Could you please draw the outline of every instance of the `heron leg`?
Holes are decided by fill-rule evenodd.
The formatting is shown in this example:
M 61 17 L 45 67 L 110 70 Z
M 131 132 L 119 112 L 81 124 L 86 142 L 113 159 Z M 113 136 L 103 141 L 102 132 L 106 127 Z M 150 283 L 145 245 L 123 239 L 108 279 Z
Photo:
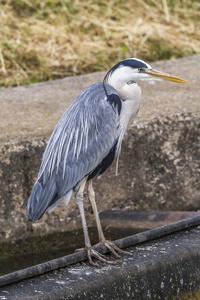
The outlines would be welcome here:
M 114 262 L 107 261 L 105 256 L 102 254 L 93 249 L 92 248 L 89 236 L 88 231 L 84 209 L 83 200 L 83 194 L 87 178 L 86 178 L 82 184 L 80 186 L 76 196 L 79 209 L 81 217 L 83 230 L 84 234 L 85 248 L 81 249 L 77 249 L 76 251 L 81 251 L 85 250 L 87 254 L 88 260 L 89 258 L 89 263 L 95 266 L 98 266 L 98 264 L 94 263 L 92 259 L 92 257 L 96 257 L 95 258 L 100 260 L 103 262 L 113 264 Z
M 97 227 L 99 239 L 99 243 L 96 245 L 95 246 L 101 245 L 105 245 L 118 259 L 120 257 L 117 252 L 118 252 L 121 254 L 126 254 L 130 255 L 130 253 L 122 250 L 118 247 L 112 242 L 106 239 L 103 232 L 99 216 L 97 208 L 95 199 L 95 195 L 94 190 L 92 184 L 92 180 L 90 180 L 88 184 L 88 193 L 89 199 L 91 203 L 93 211 L 95 216 Z
M 99 241 L 104 241 L 105 239 L 101 224 L 97 208 L 95 198 L 95 193 L 92 185 L 92 181 L 91 179 L 88 183 L 88 193 L 89 199 L 91 203 L 92 207 L 95 217 L 98 233 L 99 239 Z

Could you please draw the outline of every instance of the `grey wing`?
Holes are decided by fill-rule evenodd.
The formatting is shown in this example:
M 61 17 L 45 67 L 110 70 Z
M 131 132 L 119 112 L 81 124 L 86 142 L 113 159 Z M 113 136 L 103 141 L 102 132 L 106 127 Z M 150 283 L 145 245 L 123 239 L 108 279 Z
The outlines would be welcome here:
M 107 98 L 102 83 L 98 83 L 89 87 L 81 92 L 64 114 L 58 123 L 50 139 L 44 154 L 38 178 L 29 201 L 29 217 L 35 220 L 32 215 L 34 210 L 38 218 L 44 213 L 46 209 L 72 189 L 86 176 L 92 173 L 102 161 L 109 153 L 113 146 L 117 143 L 120 132 L 119 119 L 119 108 L 121 101 L 113 88 L 106 85 L 107 92 L 113 97 Z

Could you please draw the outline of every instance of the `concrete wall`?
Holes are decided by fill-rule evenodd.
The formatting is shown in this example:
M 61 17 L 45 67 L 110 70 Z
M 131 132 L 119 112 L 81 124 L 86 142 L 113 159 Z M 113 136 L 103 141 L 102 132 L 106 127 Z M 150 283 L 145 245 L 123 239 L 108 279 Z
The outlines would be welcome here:
M 196 210 L 200 208 L 200 146 L 199 133 L 200 129 L 199 72 L 196 66 L 200 64 L 200 56 L 195 56 L 186 59 L 158 62 L 151 65 L 156 68 L 187 79 L 190 84 L 184 85 L 167 82 L 158 82 L 153 85 L 142 83 L 143 97 L 142 107 L 136 120 L 125 136 L 119 163 L 119 173 L 116 178 L 114 166 L 103 175 L 101 179 L 95 181 L 95 187 L 98 206 L 100 210 L 123 208 L 150 210 L 154 209 L 173 210 Z M 81 225 L 76 203 L 73 199 L 66 209 L 58 208 L 51 214 L 47 214 L 39 221 L 32 225 L 27 219 L 27 201 L 38 172 L 43 152 L 52 131 L 58 120 L 77 94 L 85 87 L 92 83 L 103 80 L 104 73 L 97 73 L 84 76 L 73 77 L 51 82 L 42 83 L 29 86 L 6 89 L 0 91 L 0 206 L 0 242 L 13 241 L 23 238 L 58 231 L 78 229 Z M 86 203 L 87 214 L 91 215 L 91 209 L 87 200 Z M 90 217 L 89 224 L 94 220 Z

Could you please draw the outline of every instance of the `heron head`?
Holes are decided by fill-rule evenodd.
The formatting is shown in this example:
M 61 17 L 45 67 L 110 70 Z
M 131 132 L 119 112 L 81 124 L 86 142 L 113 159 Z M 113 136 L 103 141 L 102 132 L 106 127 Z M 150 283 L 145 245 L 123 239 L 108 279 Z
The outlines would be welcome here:
M 178 77 L 153 69 L 150 65 L 143 61 L 139 59 L 134 58 L 130 58 L 122 61 L 115 65 L 107 74 L 105 78 L 106 79 L 108 79 L 108 82 L 117 81 L 121 81 L 128 84 L 134 83 L 136 81 L 144 81 L 161 80 L 165 80 L 177 82 L 182 83 L 187 83 L 187 81 Z

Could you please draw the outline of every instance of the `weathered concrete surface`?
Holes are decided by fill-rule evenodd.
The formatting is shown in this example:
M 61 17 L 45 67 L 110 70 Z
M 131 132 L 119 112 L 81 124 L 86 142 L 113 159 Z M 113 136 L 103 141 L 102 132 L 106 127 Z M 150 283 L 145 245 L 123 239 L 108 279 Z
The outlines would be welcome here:
M 105 74 L 102 72 L 83 76 L 69 77 L 64 79 L 25 86 L 0 90 L 0 103 L 1 107 L 0 114 L 0 146 L 6 143 L 17 142 L 39 138 L 48 139 L 57 122 L 66 109 L 81 90 L 91 84 L 102 80 Z M 177 60 L 163 61 L 151 64 L 155 68 L 180 76 L 189 81 L 188 85 L 177 84 L 169 82 L 158 82 L 154 85 L 146 83 L 139 83 L 143 88 L 142 92 L 143 96 L 143 100 L 142 107 L 136 121 L 138 122 L 158 117 L 172 115 L 178 113 L 180 114 L 189 112 L 194 113 L 199 112 L 200 108 L 199 96 L 200 90 L 199 80 L 200 76 L 199 71 L 197 67 L 200 62 L 200 55 Z
M 129 256 L 122 256 L 118 261 L 117 265 L 110 265 L 99 263 L 100 268 L 94 268 L 87 263 L 77 264 L 30 279 L 25 280 L 21 282 L 0 288 L 0 299 L 9 300 L 24 299 L 57 299 L 79 299 L 92 300 L 96 299 L 123 300 L 129 299 L 140 300 L 153 299 L 151 300 L 166 299 L 187 299 L 200 300 L 200 227 L 197 226 L 192 229 L 186 230 L 166 236 L 166 237 L 147 242 L 127 249 L 133 255 Z M 109 259 L 114 259 L 110 254 Z
M 95 181 L 95 187 L 99 210 L 128 208 L 135 209 L 193 210 L 200 208 L 200 177 L 199 156 L 200 104 L 199 97 L 200 87 L 199 83 L 200 75 L 197 67 L 200 63 L 200 56 L 194 56 L 186 59 L 158 62 L 152 65 L 156 68 L 187 79 L 190 83 L 186 85 L 177 84 L 168 82 L 158 82 L 152 85 L 142 83 L 143 95 L 143 104 L 137 119 L 126 135 L 123 143 L 119 166 L 119 174 L 116 178 L 114 165 L 100 180 Z M 53 232 L 76 229 L 81 227 L 76 201 L 71 201 L 67 209 L 57 208 L 50 216 L 46 214 L 41 220 L 32 225 L 27 218 L 27 200 L 37 175 L 45 145 L 55 125 L 65 110 L 80 91 L 91 83 L 103 80 L 104 73 L 97 73 L 84 76 L 37 84 L 30 86 L 13 88 L 0 91 L 0 201 L 1 208 L 0 215 L 0 236 L 1 242 L 12 241 L 32 236 Z M 87 213 L 91 214 L 91 210 L 86 200 Z

